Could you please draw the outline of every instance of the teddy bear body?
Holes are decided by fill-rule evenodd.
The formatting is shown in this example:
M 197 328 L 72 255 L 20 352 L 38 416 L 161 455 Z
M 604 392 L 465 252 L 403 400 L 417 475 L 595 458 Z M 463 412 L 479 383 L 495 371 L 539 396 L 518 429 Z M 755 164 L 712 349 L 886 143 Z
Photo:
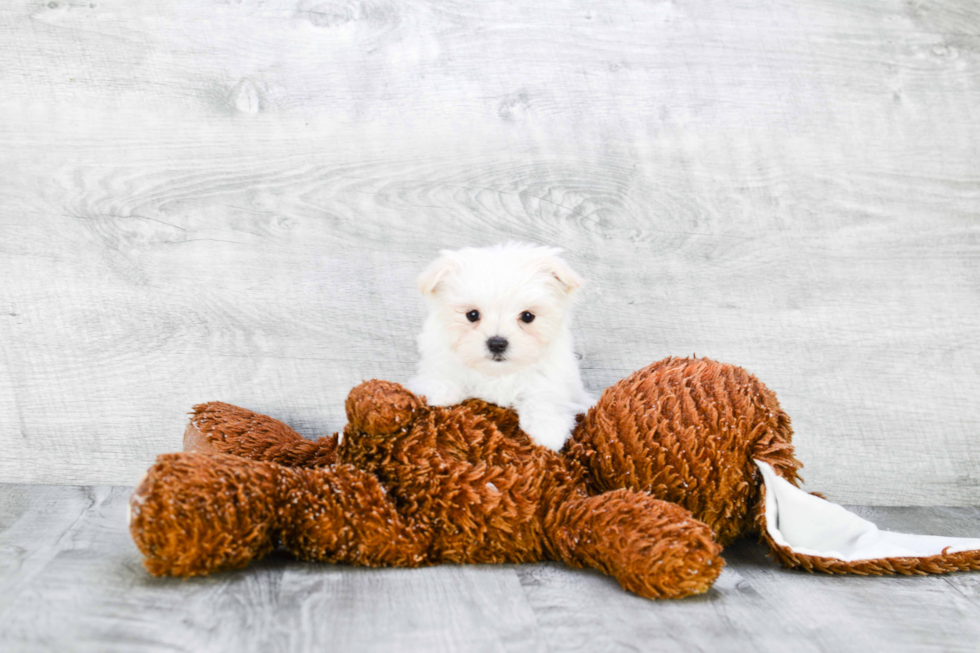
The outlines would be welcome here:
M 873 543 L 901 542 L 889 555 L 847 558 L 830 549 L 813 550 L 811 539 L 791 546 L 779 522 L 804 523 L 810 532 L 828 508 L 797 488 L 800 463 L 793 454 L 791 422 L 767 387 L 741 368 L 704 359 L 667 359 L 642 369 L 607 389 L 586 415 L 579 416 L 573 435 L 559 454 L 533 444 L 519 428 L 517 413 L 473 398 L 451 407 L 433 407 L 398 384 L 374 380 L 352 389 L 345 406 L 349 422 L 342 433 L 310 442 L 277 420 L 225 403 L 197 405 L 185 435 L 184 452 L 160 456 L 130 497 L 130 530 L 150 573 L 187 577 L 241 567 L 279 547 L 300 559 L 357 565 L 413 567 L 441 563 L 518 563 L 552 559 L 610 574 L 627 589 L 649 598 L 680 597 L 707 591 L 722 569 L 721 548 L 739 536 L 758 533 L 784 566 L 835 573 L 916 574 L 980 569 L 980 540 L 933 537 L 917 555 L 906 548 L 913 536 L 883 533 L 837 506 L 834 519 L 848 522 Z M 817 533 L 824 540 L 841 534 L 836 520 Z M 762 474 L 768 474 L 783 498 L 769 492 Z
M 429 557 L 432 562 L 516 563 L 542 559 L 549 543 L 544 530 L 555 505 L 586 496 L 581 472 L 573 475 L 559 455 L 534 445 L 519 428 L 514 413 L 473 399 L 458 408 L 430 407 L 398 385 L 375 381 L 354 391 L 348 401 L 350 421 L 338 450 L 338 461 L 353 465 L 377 477 L 389 492 L 399 510 L 429 542 Z M 415 415 L 410 425 L 402 426 L 397 418 L 379 424 L 377 405 L 392 405 L 394 396 L 402 396 Z M 374 420 L 365 424 L 359 414 Z
M 276 420 L 225 404 L 199 405 L 189 428 L 185 448 L 197 452 L 162 456 L 134 492 L 131 528 L 153 574 L 192 575 L 239 567 L 279 546 L 302 559 L 375 566 L 415 566 L 440 563 L 514 563 L 556 559 L 574 566 L 595 568 L 613 576 L 626 588 L 648 597 L 679 596 L 707 590 L 724 565 L 710 529 L 682 507 L 626 487 L 592 493 L 580 463 L 533 444 L 520 429 L 515 412 L 474 399 L 452 407 L 432 407 L 397 384 L 371 380 L 352 390 L 346 405 L 349 422 L 342 437 L 306 441 Z

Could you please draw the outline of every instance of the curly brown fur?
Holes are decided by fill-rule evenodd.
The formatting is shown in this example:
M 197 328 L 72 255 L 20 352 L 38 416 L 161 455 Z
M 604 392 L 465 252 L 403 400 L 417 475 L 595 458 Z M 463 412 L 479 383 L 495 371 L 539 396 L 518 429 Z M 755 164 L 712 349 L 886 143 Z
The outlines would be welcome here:
M 277 525 L 276 507 L 268 498 L 276 496 L 280 474 L 287 469 L 268 463 L 254 468 L 236 457 L 217 455 L 213 457 L 185 453 L 160 456 L 135 489 L 130 499 L 130 533 L 145 556 L 144 565 L 154 575 L 195 576 L 223 569 L 239 568 L 271 551 L 273 547 L 272 535 Z
M 191 576 L 239 568 L 281 546 L 297 558 L 372 566 L 417 566 L 426 562 L 427 541 L 421 531 L 408 526 L 376 478 L 347 464 L 315 469 L 289 468 L 274 463 L 251 461 L 225 454 L 174 453 L 159 456 L 130 499 L 130 530 L 135 542 L 146 557 L 144 564 L 155 575 Z
M 789 417 L 782 411 L 773 392 L 742 368 L 705 359 L 668 358 L 642 369 L 608 388 L 578 424 L 563 453 L 583 466 L 589 473 L 594 491 L 602 491 L 625 487 L 650 492 L 654 497 L 683 506 L 713 529 L 720 544 L 724 546 L 741 536 L 754 531 L 753 517 L 761 483 L 753 457 L 770 463 L 779 475 L 796 485 L 801 464 L 794 456 L 791 442 L 792 432 Z
M 335 436 L 309 442 L 273 418 L 218 402 L 196 406 L 184 443 L 191 453 L 162 455 L 133 494 L 131 530 L 152 574 L 186 576 L 239 567 L 279 546 L 299 558 L 364 565 L 414 566 L 439 563 L 515 563 L 551 559 L 608 573 L 630 590 L 649 598 L 676 597 L 707 591 L 722 569 L 721 546 L 742 535 L 758 531 L 784 566 L 831 573 L 927 573 L 980 568 L 980 552 L 913 558 L 846 562 L 797 554 L 772 542 L 765 528 L 764 486 L 753 459 L 764 461 L 795 486 L 801 464 L 793 455 L 791 422 L 770 390 L 743 369 L 705 359 L 670 359 L 654 363 L 609 388 L 578 424 L 561 455 L 535 445 L 520 428 L 515 412 L 474 398 L 452 407 L 433 407 L 397 384 L 371 380 L 351 390 L 346 405 L 348 421 L 342 441 Z
M 132 533 L 153 574 L 190 575 L 238 567 L 280 545 L 297 557 L 353 564 L 411 566 L 439 563 L 516 563 L 553 559 L 606 571 L 627 588 L 647 597 L 677 597 L 706 590 L 724 565 L 708 528 L 683 509 L 626 489 L 590 498 L 581 466 L 535 444 L 520 430 L 514 413 L 475 399 L 453 407 L 431 407 L 396 384 L 372 380 L 353 389 L 346 404 L 349 421 L 333 465 L 312 469 L 283 466 L 267 460 L 299 459 L 290 451 L 306 452 L 294 433 L 269 418 L 225 405 L 207 404 L 195 414 L 195 422 L 210 447 L 249 453 L 252 462 L 226 455 L 178 454 L 162 455 L 133 496 Z
M 283 423 L 270 417 L 223 402 L 209 402 L 194 406 L 184 437 L 184 450 L 205 453 L 226 453 L 253 460 L 263 460 L 293 467 L 320 467 L 332 464 L 336 461 L 337 435 L 322 437 L 315 441 L 307 440 Z
M 721 547 L 713 540 L 711 530 L 678 505 L 655 499 L 646 494 L 626 489 L 620 489 L 594 496 L 582 497 L 564 501 L 547 516 L 546 523 L 553 557 L 575 567 L 598 569 L 616 578 L 624 588 L 646 597 L 675 598 L 702 593 L 709 589 L 723 568 L 724 562 L 720 557 Z

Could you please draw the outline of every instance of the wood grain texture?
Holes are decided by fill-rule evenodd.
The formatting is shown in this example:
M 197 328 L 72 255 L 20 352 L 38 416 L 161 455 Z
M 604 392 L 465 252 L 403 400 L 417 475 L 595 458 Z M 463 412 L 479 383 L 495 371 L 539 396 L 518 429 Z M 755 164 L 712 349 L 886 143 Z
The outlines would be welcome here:
M 187 409 L 194 403 L 218 398 L 284 418 L 309 437 L 340 429 L 347 390 L 366 377 L 406 380 L 415 366 L 414 338 L 423 317 L 412 279 L 439 248 L 526 238 L 560 245 L 587 280 L 575 326 L 587 386 L 595 392 L 653 359 L 695 353 L 746 366 L 776 391 L 793 419 L 808 486 L 840 502 L 969 505 L 980 503 L 980 43 L 980 10 L 973 1 L 845 1 L 524 3 L 278 0 L 230 2 L 16 2 L 0 6 L 0 472 L 6 482 L 133 483 L 158 453 L 178 448 Z
M 547 563 L 531 565 L 441 566 L 418 570 L 368 569 L 298 562 L 276 555 L 245 570 L 189 580 L 155 578 L 146 573 L 126 528 L 125 509 L 131 487 L 79 487 L 0 484 L 0 651 L 26 651 L 396 651 L 678 651 L 975 651 L 980 635 L 980 607 L 975 574 L 907 578 L 823 576 L 781 569 L 765 557 L 763 546 L 743 539 L 725 552 L 728 565 L 710 593 L 678 601 L 649 601 L 624 592 L 613 580 L 598 573 Z M 894 530 L 921 530 L 953 536 L 975 535 L 980 508 L 855 508 L 863 516 Z
M 130 539 L 125 516 L 130 487 L 94 488 L 0 485 L 0 551 L 5 552 L 0 580 L 0 649 L 7 651 L 163 651 L 539 651 L 545 648 L 513 567 L 439 566 L 416 573 L 402 569 L 372 570 L 303 563 L 272 556 L 244 572 L 187 580 L 164 580 L 150 576 L 141 566 L 141 557 Z
M 573 573 L 555 563 L 517 567 L 531 606 L 548 641 L 554 650 L 583 651 L 643 650 L 648 651 L 724 650 L 741 651 L 866 651 L 870 650 L 975 651 L 980 632 L 976 613 L 980 606 L 975 593 L 977 574 L 965 573 L 923 577 L 881 577 L 833 576 L 781 569 L 766 557 L 765 549 L 754 541 L 741 540 L 724 551 L 727 566 L 711 591 L 703 596 L 674 602 L 661 602 L 654 605 L 621 592 L 605 578 L 595 574 Z M 892 530 L 962 536 L 976 532 L 979 508 L 891 508 L 850 506 L 862 516 Z

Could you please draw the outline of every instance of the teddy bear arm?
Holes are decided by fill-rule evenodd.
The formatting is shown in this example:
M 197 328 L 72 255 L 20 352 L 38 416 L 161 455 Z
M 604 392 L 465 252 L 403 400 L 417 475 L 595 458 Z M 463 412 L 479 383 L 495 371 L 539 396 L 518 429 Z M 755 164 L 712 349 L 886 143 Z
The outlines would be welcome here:
M 421 398 L 397 383 L 375 379 L 363 382 L 351 390 L 345 403 L 345 408 L 348 420 L 348 428 L 371 435 L 391 435 L 410 427 L 425 405 Z
M 325 436 L 313 441 L 304 438 L 281 421 L 243 408 L 221 402 L 210 402 L 195 406 L 184 436 L 184 451 L 204 453 L 220 453 L 240 456 L 252 460 L 274 462 L 291 467 L 319 467 L 334 464 L 337 457 L 338 435 Z
M 596 569 L 614 577 L 626 589 L 648 598 L 677 598 L 708 591 L 725 563 L 720 556 L 721 547 L 713 540 L 711 530 L 678 505 L 655 499 L 644 493 L 621 489 L 594 496 L 568 499 L 546 516 L 545 531 L 552 556 L 572 566 Z

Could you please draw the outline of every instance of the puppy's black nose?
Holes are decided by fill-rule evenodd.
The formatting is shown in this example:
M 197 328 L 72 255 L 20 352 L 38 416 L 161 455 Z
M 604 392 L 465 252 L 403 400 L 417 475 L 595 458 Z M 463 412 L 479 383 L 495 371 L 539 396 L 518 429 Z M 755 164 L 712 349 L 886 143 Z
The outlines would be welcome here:
M 502 354 L 507 348 L 509 343 L 505 338 L 498 336 L 493 336 L 487 340 L 487 348 L 494 354 Z

